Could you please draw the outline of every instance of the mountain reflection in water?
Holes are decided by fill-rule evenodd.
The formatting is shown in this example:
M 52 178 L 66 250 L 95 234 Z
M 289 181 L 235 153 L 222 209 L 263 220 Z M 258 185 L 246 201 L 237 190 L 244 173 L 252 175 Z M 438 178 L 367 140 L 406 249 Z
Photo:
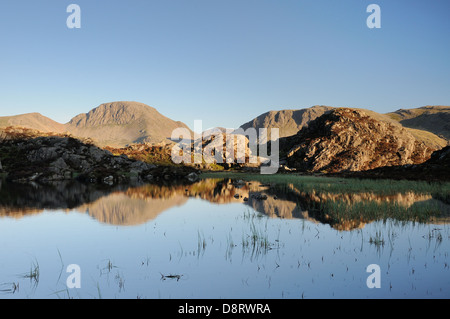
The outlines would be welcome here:
M 315 223 L 326 223 L 339 230 L 349 230 L 362 227 L 376 218 L 363 218 L 365 205 L 375 205 L 375 209 L 379 209 L 377 205 L 392 205 L 405 211 L 415 207 L 427 209 L 427 204 L 437 208 L 440 216 L 431 216 L 433 223 L 449 223 L 450 206 L 433 198 L 431 194 L 418 194 L 411 192 L 388 195 L 379 195 L 372 193 L 348 193 L 304 192 L 291 184 L 282 186 L 263 184 L 257 181 L 247 182 L 230 179 L 204 179 L 189 185 L 162 185 L 150 184 L 129 186 L 103 187 L 75 182 L 60 182 L 43 185 L 33 184 L 14 184 L 0 181 L 0 217 L 19 218 L 49 210 L 77 211 L 88 214 L 99 222 L 115 225 L 139 225 L 154 219 L 160 214 L 173 207 L 184 205 L 189 199 L 194 198 L 217 204 L 239 203 L 269 217 L 290 219 L 297 218 L 308 220 Z M 361 216 L 336 217 L 338 206 L 350 206 L 356 204 L 364 204 L 356 207 L 362 208 Z

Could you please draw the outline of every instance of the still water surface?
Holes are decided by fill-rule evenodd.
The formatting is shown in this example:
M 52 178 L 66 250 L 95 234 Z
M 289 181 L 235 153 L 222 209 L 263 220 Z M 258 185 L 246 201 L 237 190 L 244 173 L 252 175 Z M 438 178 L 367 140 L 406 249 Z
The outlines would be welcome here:
M 383 196 L 365 193 L 344 196 L 347 201 L 387 201 L 406 207 L 437 201 L 442 214 L 426 223 L 390 218 L 383 220 L 352 220 L 330 221 L 325 214 L 317 214 L 310 209 L 314 201 L 334 200 L 339 194 L 306 194 L 292 186 L 277 189 L 257 182 L 238 183 L 228 179 L 207 179 L 191 185 L 166 186 L 148 185 L 99 189 L 92 186 L 75 183 L 60 183 L 49 186 L 0 184 L 0 298 L 278 298 L 450 298 L 450 247 L 449 206 L 425 194 L 406 193 Z M 365 270 L 370 263 L 380 265 L 381 288 L 369 289 L 366 282 L 370 274 Z M 66 270 L 70 264 L 80 265 L 81 288 L 69 289 L 65 283 L 70 274 Z

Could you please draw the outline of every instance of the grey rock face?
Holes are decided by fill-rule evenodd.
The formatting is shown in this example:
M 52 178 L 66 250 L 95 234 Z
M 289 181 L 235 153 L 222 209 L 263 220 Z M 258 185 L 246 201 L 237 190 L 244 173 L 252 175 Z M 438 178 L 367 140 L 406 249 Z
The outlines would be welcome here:
M 111 185 L 115 182 L 126 178 L 127 172 L 135 178 L 140 178 L 140 175 L 156 167 L 150 164 L 130 159 L 125 156 L 116 157 L 111 152 L 102 149 L 94 145 L 86 144 L 77 139 L 51 136 L 53 137 L 42 137 L 17 141 L 12 140 L 5 142 L 26 156 L 17 156 L 22 161 L 18 161 L 18 170 L 11 175 L 10 179 L 25 181 L 43 180 L 47 181 L 71 179 L 75 176 L 86 179 L 86 181 Z

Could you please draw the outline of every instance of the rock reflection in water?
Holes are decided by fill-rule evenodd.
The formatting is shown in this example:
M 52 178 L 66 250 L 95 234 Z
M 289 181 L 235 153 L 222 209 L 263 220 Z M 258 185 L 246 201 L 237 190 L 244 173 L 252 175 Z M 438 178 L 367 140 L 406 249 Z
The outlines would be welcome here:
M 137 225 L 146 223 L 172 207 L 184 205 L 191 197 L 218 204 L 240 203 L 272 218 L 301 218 L 316 223 L 327 223 L 337 230 L 348 230 L 364 227 L 366 223 L 373 221 L 366 218 L 330 218 L 330 211 L 323 211 L 324 204 L 335 202 L 350 206 L 356 203 L 381 204 L 391 204 L 407 209 L 420 205 L 431 203 L 439 205 L 439 210 L 445 214 L 438 219 L 434 219 L 433 222 L 448 222 L 449 206 L 432 198 L 431 194 L 416 194 L 412 192 L 382 196 L 371 193 L 340 194 L 328 193 L 305 192 L 296 188 L 292 185 L 283 185 L 283 187 L 275 187 L 257 182 L 247 182 L 228 179 L 205 179 L 191 185 L 158 185 L 154 184 L 108 187 L 99 188 L 98 186 L 73 182 L 60 182 L 43 185 L 33 184 L 20 184 L 0 183 L 0 216 L 17 218 L 50 210 L 76 211 L 88 214 L 100 222 L 115 225 Z

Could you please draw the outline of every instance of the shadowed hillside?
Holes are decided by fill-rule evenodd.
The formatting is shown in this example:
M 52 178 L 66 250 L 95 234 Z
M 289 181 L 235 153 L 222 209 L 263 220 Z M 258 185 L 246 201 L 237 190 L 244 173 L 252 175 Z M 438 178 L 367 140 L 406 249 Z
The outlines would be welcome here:
M 410 109 L 402 109 L 386 114 L 404 126 L 410 128 L 424 130 L 431 132 L 446 139 L 448 141 L 450 141 L 450 106 L 425 106 L 420 108 Z
M 284 110 L 267 112 L 244 124 L 239 127 L 245 130 L 252 127 L 258 130 L 261 128 L 279 128 L 279 137 L 285 137 L 294 135 L 304 127 L 308 125 L 309 122 L 324 114 L 324 113 L 333 109 L 333 107 L 325 106 L 312 106 L 314 107 L 296 110 Z

